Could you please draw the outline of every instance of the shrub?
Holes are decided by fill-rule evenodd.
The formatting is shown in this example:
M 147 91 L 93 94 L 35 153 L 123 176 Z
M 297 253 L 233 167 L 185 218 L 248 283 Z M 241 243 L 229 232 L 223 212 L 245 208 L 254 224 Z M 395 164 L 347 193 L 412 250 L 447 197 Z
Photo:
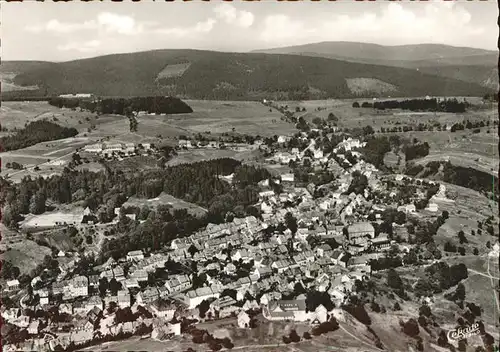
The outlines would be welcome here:
M 414 337 L 418 336 L 420 331 L 418 326 L 418 322 L 415 319 L 411 318 L 405 323 L 403 323 L 403 332 L 407 335 L 414 338 Z

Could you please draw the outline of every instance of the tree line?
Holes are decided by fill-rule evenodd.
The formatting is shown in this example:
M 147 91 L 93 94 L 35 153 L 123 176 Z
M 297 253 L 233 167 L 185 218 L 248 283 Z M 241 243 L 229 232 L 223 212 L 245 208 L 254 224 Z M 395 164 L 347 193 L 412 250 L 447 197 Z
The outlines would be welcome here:
M 430 99 L 410 99 L 399 101 L 395 100 L 379 101 L 373 103 L 365 102 L 361 104 L 361 108 L 372 108 L 380 110 L 393 109 L 398 109 L 414 111 L 432 111 L 439 112 L 462 113 L 471 106 L 467 101 L 459 102 L 456 98 L 450 99 L 439 100 L 435 98 Z M 353 102 L 353 108 L 359 108 L 360 106 L 358 102 Z
M 18 131 L 13 135 L 2 137 L 0 140 L 0 144 L 4 152 L 5 151 L 15 150 L 24 148 L 43 142 L 67 138 L 76 136 L 79 132 L 74 128 L 69 128 L 44 120 L 34 121 L 30 123 L 24 128 Z
M 415 124 L 414 126 L 410 125 L 397 126 L 391 127 L 381 127 L 380 132 L 383 133 L 395 133 L 399 132 L 420 131 L 447 131 L 447 125 L 445 124 L 442 125 L 438 122 L 431 124 L 423 123 Z M 472 122 L 468 120 L 462 122 L 457 122 L 450 126 L 450 131 L 453 132 L 459 131 L 467 129 L 472 129 L 474 133 L 479 133 L 481 128 L 490 126 L 490 120 L 482 121 L 478 121 Z M 498 120 L 494 120 L 493 125 L 498 125 Z M 398 125 L 399 121 L 395 124 Z
M 49 100 L 49 104 L 61 108 L 69 108 L 74 109 L 78 108 L 102 114 L 109 114 L 128 115 L 132 112 L 144 111 L 150 114 L 168 114 L 189 113 L 193 112 L 192 108 L 183 101 L 175 97 L 157 96 L 148 96 L 146 97 L 118 98 L 107 98 L 92 100 L 88 99 L 53 97 Z

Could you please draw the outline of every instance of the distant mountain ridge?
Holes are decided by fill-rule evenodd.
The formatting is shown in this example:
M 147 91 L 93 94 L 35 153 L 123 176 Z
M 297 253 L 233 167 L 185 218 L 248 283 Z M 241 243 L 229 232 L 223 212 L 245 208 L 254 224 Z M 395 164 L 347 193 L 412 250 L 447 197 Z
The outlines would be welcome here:
M 11 82 L 17 86 L 38 86 L 40 94 L 52 95 L 84 92 L 104 96 L 122 96 L 173 95 L 181 98 L 231 100 L 257 100 L 262 98 L 295 100 L 381 96 L 389 93 L 395 96 L 455 95 L 460 96 L 483 95 L 490 90 L 480 85 L 456 79 L 451 71 L 450 77 L 438 77 L 432 69 L 430 74 L 406 68 L 377 65 L 305 55 L 281 55 L 258 53 L 237 53 L 182 49 L 171 50 L 167 49 L 123 54 L 116 54 L 58 63 L 40 63 L 26 62 L 6 63 L 19 71 Z
M 403 45 L 397 46 L 385 46 L 374 44 L 347 42 L 322 42 L 295 46 L 258 50 L 253 52 L 276 54 L 291 54 L 296 55 L 328 58 L 351 62 L 416 69 L 422 72 L 460 80 L 481 85 L 488 88 L 498 89 L 498 75 L 496 70 L 498 62 L 498 53 L 490 50 L 434 44 Z
M 498 54 L 494 51 L 464 47 L 457 47 L 439 44 L 397 45 L 399 46 L 386 46 L 374 44 L 351 42 L 321 42 L 302 45 L 268 49 L 256 50 L 252 52 L 264 53 L 287 54 L 308 53 L 328 56 L 328 58 L 346 58 L 362 60 L 372 60 L 380 62 L 387 61 L 421 61 L 470 57 L 492 56 Z

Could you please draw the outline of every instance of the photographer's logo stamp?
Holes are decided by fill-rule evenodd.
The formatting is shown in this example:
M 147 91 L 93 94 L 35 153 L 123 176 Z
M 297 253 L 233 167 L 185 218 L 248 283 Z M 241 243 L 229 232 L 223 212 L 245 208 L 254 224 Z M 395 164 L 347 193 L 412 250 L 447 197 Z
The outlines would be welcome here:
M 447 336 L 449 340 L 459 341 L 475 335 L 480 335 L 479 326 L 478 322 L 472 325 L 464 328 L 461 327 L 453 330 L 449 330 Z

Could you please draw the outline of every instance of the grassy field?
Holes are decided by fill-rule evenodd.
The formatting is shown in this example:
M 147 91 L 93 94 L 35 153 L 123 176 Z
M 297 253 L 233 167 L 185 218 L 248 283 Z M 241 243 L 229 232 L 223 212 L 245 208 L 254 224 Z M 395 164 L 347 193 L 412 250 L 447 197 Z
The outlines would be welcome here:
M 52 212 L 48 212 L 40 215 L 33 215 L 31 214 L 26 216 L 25 220 L 20 223 L 21 228 L 27 229 L 32 228 L 39 228 L 52 227 L 66 223 L 68 224 L 80 224 L 83 214 L 83 208 L 79 207 L 74 207 L 65 211 L 61 210 Z
M 95 143 L 98 139 L 89 137 L 80 136 L 78 137 L 70 138 L 39 143 L 35 145 L 25 148 L 8 152 L 0 153 L 3 165 L 0 176 L 5 177 L 8 175 L 11 180 L 18 182 L 25 176 L 29 175 L 33 178 L 40 177 L 48 177 L 52 175 L 61 173 L 65 166 L 71 161 L 72 155 L 78 149 L 83 147 L 88 144 Z M 24 170 L 18 170 L 8 169 L 4 166 L 9 162 L 16 162 L 24 165 Z M 40 170 L 34 170 L 35 166 Z
M 480 254 L 484 253 L 488 250 L 485 245 L 488 240 L 493 244 L 498 239 L 493 236 L 489 235 L 483 227 L 482 235 L 478 235 L 477 221 L 483 221 L 490 216 L 494 216 L 494 222 L 498 223 L 499 219 L 497 209 L 498 205 L 476 191 L 462 187 L 440 182 L 446 186 L 447 192 L 450 191 L 458 197 L 453 202 L 441 201 L 436 198 L 435 202 L 439 207 L 439 214 L 446 209 L 449 213 L 449 218 L 439 229 L 434 239 L 436 243 L 442 245 L 449 239 L 458 246 L 458 231 L 463 230 L 469 243 L 464 245 L 467 254 L 471 254 L 474 247 L 478 248 Z M 493 226 L 495 230 L 495 236 L 498 236 L 498 226 Z M 473 229 L 477 235 L 474 236 L 470 235 Z
M 416 163 L 423 166 L 432 161 L 445 161 L 449 160 L 453 165 L 473 168 L 492 175 L 498 175 L 498 159 L 492 157 L 480 155 L 473 153 L 453 151 L 431 150 L 428 156 L 417 160 Z
M 281 120 L 281 114 L 275 110 L 270 111 L 270 109 L 258 102 L 246 102 L 186 100 L 186 103 L 192 107 L 194 112 L 189 114 L 168 115 L 167 122 L 171 125 L 191 131 L 195 133 L 209 131 L 213 134 L 218 134 L 226 132 L 231 132 L 234 128 L 236 132 L 246 134 L 265 136 L 270 136 L 284 134 L 290 134 L 296 132 L 295 127 L 291 124 Z
M 2 261 L 8 261 L 12 263 L 12 265 L 17 266 L 20 270 L 21 274 L 25 273 L 27 274 L 39 264 L 43 262 L 44 257 L 51 254 L 51 251 L 48 247 L 40 246 L 33 241 L 24 239 L 22 241 L 8 245 L 8 249 L 0 255 Z
M 6 127 L 10 130 L 14 128 L 23 128 L 25 124 L 33 121 L 46 119 L 65 127 L 73 127 L 81 131 L 86 130 L 94 120 L 95 115 L 89 112 L 77 110 L 73 111 L 69 109 L 60 109 L 45 102 L 3 102 L 0 108 L 0 112 L 2 116 L 2 127 Z
M 254 160 L 258 159 L 260 155 L 258 151 L 237 151 L 229 149 L 220 150 L 214 149 L 192 149 L 188 151 L 179 151 L 177 156 L 168 161 L 167 165 L 171 166 L 185 163 L 189 163 L 213 159 L 222 158 L 232 158 L 237 160 L 248 161 Z
M 195 204 L 190 203 L 174 197 L 172 195 L 161 193 L 159 197 L 151 199 L 143 199 L 134 197 L 130 197 L 127 201 L 123 206 L 133 206 L 140 207 L 147 206 L 151 208 L 156 208 L 159 204 L 167 205 L 171 205 L 175 209 L 187 209 L 189 213 L 196 216 L 205 214 L 207 210 Z

